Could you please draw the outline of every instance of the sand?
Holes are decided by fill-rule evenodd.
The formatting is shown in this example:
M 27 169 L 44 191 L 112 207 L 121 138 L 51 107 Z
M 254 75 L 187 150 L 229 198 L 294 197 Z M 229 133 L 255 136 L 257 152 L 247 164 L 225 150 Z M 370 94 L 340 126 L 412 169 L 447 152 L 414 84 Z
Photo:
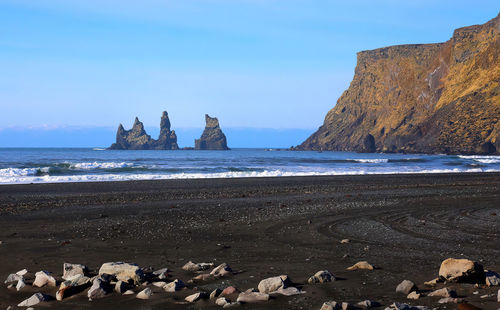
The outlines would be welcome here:
M 488 269 L 500 272 L 500 173 L 474 174 L 393 175 L 180 180 L 126 182 L 10 185 L 0 185 L 0 277 L 2 281 L 11 273 L 26 267 L 31 273 L 41 270 L 52 271 L 57 278 L 61 276 L 63 262 L 86 264 L 95 274 L 102 263 L 110 261 L 134 262 L 145 268 L 157 269 L 167 267 L 172 270 L 171 279 L 189 280 L 193 275 L 180 269 L 187 261 L 220 263 L 227 262 L 237 274 L 217 281 L 189 285 L 189 290 L 171 294 L 152 287 L 155 293 L 151 300 L 139 300 L 131 296 L 112 294 L 105 298 L 89 302 L 84 292 L 59 302 L 54 301 L 45 306 L 56 309 L 90 308 L 95 309 L 121 308 L 126 309 L 221 309 L 212 303 L 202 301 L 194 305 L 179 304 L 194 288 L 210 292 L 214 288 L 232 285 L 242 290 L 257 286 L 261 279 L 287 273 L 296 285 L 308 293 L 290 297 L 280 296 L 262 304 L 244 305 L 241 309 L 319 309 L 324 302 L 330 300 L 356 302 L 370 298 L 388 306 L 394 301 L 437 307 L 437 298 L 427 297 L 413 302 L 394 292 L 397 284 L 408 278 L 424 289 L 423 282 L 436 278 L 441 261 L 448 257 L 467 258 L 480 262 Z M 452 286 L 471 303 L 485 309 L 498 309 L 497 297 L 483 298 L 479 296 L 498 292 L 498 288 L 477 288 L 468 284 Z M 38 290 L 55 296 L 55 288 L 36 289 L 29 287 L 18 293 L 2 283 L 0 287 L 0 308 L 15 305 Z M 327 284 L 305 285 L 309 276 L 326 268 L 340 280 Z M 346 268 L 363 259 L 379 268 L 372 271 L 347 271 Z M 341 239 L 350 239 L 350 243 L 341 243 Z

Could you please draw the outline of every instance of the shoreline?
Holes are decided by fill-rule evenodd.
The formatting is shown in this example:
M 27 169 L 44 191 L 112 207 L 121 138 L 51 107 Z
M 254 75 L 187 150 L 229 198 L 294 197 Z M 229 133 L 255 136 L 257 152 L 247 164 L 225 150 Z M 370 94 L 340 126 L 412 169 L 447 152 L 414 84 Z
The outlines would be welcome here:
M 243 291 L 257 285 L 261 279 L 286 274 L 306 293 L 290 297 L 279 296 L 265 303 L 243 305 L 240 309 L 319 309 L 324 302 L 331 300 L 354 303 L 367 299 L 375 300 L 388 307 L 393 301 L 442 309 L 435 298 L 427 297 L 414 301 L 395 293 L 395 287 L 404 279 L 411 279 L 423 290 L 423 282 L 436 278 L 441 262 L 448 257 L 467 258 L 480 262 L 487 269 L 500 272 L 500 173 L 452 173 L 448 174 L 325 176 L 264 178 L 200 179 L 12 185 L 0 185 L 0 278 L 25 267 L 31 272 L 48 269 L 59 280 L 64 262 L 86 264 L 94 275 L 104 262 L 121 261 L 135 263 L 144 268 L 168 268 L 172 270 L 170 280 L 178 278 L 187 283 L 194 275 L 180 269 L 188 261 L 201 262 L 228 263 L 236 273 L 227 278 L 188 285 L 187 290 L 172 294 L 156 290 L 152 299 L 146 301 L 114 293 L 102 299 L 89 302 L 85 291 L 58 302 L 52 300 L 46 306 L 56 309 L 93 308 L 104 309 L 120 307 L 126 309 L 189 309 L 189 305 L 179 304 L 187 294 L 193 293 L 194 287 L 209 292 L 215 287 L 232 285 Z M 453 289 L 471 303 L 484 309 L 498 309 L 498 303 L 491 298 L 479 298 L 498 289 L 468 285 L 452 285 Z M 56 288 L 46 287 L 39 289 L 29 286 L 20 292 L 8 288 L 3 283 L 0 287 L 0 308 L 15 305 L 38 291 L 54 296 Z M 320 270 L 327 269 L 341 280 L 330 283 L 307 285 L 307 278 Z M 364 260 L 380 268 L 372 271 L 346 271 L 347 267 Z M 205 301 L 196 304 L 196 308 L 221 309 L 212 303 Z M 349 239 L 350 243 L 342 244 L 342 239 Z

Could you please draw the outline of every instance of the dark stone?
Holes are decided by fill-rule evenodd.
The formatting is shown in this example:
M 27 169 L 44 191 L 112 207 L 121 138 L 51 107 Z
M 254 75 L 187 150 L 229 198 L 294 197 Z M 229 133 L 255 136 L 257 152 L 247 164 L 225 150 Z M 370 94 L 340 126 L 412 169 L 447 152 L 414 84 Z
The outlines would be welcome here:
M 361 151 L 364 152 L 368 153 L 372 153 L 376 151 L 375 139 L 374 138 L 371 134 L 368 134 L 365 138 L 363 142 L 363 147 Z
M 219 123 L 217 118 L 211 118 L 207 113 L 205 116 L 206 126 L 200 138 L 195 140 L 195 150 L 229 150 L 227 144 L 226 137 L 220 128 Z
M 170 130 L 171 125 L 169 120 L 168 113 L 164 111 L 161 118 L 160 129 L 160 134 L 158 140 L 152 139 L 151 136 L 146 133 L 142 122 L 136 117 L 134 124 L 131 130 L 125 130 L 122 124 L 119 125 L 116 137 L 116 142 L 111 145 L 109 149 L 116 150 L 175 150 L 179 149 L 177 142 L 177 137 L 174 130 Z

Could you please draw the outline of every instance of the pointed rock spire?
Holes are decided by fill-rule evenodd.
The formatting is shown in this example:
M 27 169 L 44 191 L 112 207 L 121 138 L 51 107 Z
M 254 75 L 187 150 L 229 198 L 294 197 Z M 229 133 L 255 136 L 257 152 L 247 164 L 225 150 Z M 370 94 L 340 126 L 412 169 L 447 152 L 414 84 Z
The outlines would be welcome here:
M 205 116 L 206 126 L 200 138 L 195 140 L 195 149 L 200 150 L 229 150 L 227 144 L 226 137 L 220 128 L 218 119 L 214 117 L 214 119 L 207 114 Z

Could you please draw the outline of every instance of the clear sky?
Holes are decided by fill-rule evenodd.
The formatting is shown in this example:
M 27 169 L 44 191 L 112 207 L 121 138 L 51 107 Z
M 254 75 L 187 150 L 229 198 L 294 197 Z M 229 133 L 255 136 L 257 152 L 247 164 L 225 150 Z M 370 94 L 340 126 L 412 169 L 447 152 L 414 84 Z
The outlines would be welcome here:
M 251 0 L 140 0 L 0 0 L 0 128 L 15 127 L 55 128 L 69 126 L 117 126 L 119 122 L 130 128 L 135 116 L 139 116 L 146 126 L 158 126 L 161 111 L 168 110 L 174 128 L 204 127 L 204 113 L 218 117 L 223 128 L 243 127 L 289 129 L 315 129 L 321 124 L 326 113 L 349 84 L 355 67 L 356 52 L 396 44 L 441 42 L 449 39 L 455 28 L 485 22 L 499 14 L 499 1 L 377 1 Z

